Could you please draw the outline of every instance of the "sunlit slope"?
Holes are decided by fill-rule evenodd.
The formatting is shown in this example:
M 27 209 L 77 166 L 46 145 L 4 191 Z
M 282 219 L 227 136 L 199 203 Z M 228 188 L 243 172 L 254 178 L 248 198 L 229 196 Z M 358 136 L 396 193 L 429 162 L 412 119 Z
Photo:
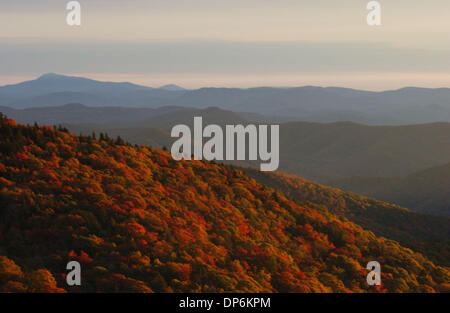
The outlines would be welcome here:
M 97 139 L 72 135 L 62 129 L 19 126 L 13 121 L 2 118 L 0 124 L 0 288 L 4 291 L 92 291 L 169 292 L 173 291 L 212 292 L 232 291 L 285 292 L 447 291 L 450 278 L 449 271 L 393 241 L 378 237 L 345 219 L 311 205 L 299 205 L 232 168 L 199 161 L 176 162 L 164 151 L 125 145 L 121 140 Z M 77 259 L 82 265 L 83 283 L 81 287 L 68 288 L 64 279 L 66 263 Z M 368 287 L 366 280 L 366 263 L 373 260 L 382 263 L 382 287 Z

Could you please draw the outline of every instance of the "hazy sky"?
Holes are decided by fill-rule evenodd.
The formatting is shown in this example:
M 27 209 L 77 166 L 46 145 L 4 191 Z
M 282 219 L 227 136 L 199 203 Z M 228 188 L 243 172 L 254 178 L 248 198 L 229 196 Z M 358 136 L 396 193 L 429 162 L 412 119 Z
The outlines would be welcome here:
M 407 86 L 450 87 L 450 0 L 381 0 L 383 26 L 371 27 L 366 24 L 367 0 L 307 0 L 126 0 L 81 0 L 82 11 L 80 28 L 66 25 L 66 0 L 0 0 L 0 85 L 32 78 L 46 72 L 79 75 L 105 80 L 121 81 L 126 80 L 153 86 L 174 83 L 191 88 L 206 86 L 298 86 L 303 85 L 342 86 L 378 90 Z

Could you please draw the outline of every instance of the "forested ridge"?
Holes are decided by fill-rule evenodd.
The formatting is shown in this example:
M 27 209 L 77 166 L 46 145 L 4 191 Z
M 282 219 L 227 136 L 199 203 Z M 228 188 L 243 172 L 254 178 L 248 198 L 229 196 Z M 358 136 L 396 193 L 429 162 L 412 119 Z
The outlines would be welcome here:
M 351 190 L 357 193 L 383 200 L 391 203 L 395 203 L 419 212 L 450 217 L 450 195 L 449 191 L 450 181 L 450 162 L 446 164 L 432 167 L 403 177 L 354 177 L 342 178 L 330 181 L 332 185 L 345 190 Z
M 364 292 L 445 292 L 450 290 L 450 273 L 448 268 L 438 266 L 425 257 L 391 240 L 374 235 L 342 216 L 338 216 L 319 205 L 295 203 L 273 189 L 258 183 L 236 168 L 200 161 L 174 161 L 168 152 L 143 146 L 130 146 L 120 139 L 111 139 L 102 134 L 98 140 L 93 136 L 76 136 L 61 128 L 18 125 L 15 121 L 2 116 L 0 122 L 0 292 L 59 292 Z M 65 283 L 66 264 L 73 260 L 79 261 L 82 267 L 82 286 L 69 288 Z M 365 265 L 374 259 L 382 265 L 382 285 L 377 287 L 367 286 Z
M 294 200 L 300 205 L 309 205 L 320 206 L 334 214 L 345 217 L 366 229 L 373 231 L 376 235 L 386 237 L 398 241 L 416 251 L 420 251 L 434 261 L 441 265 L 450 266 L 450 218 L 442 216 L 437 216 L 414 212 L 400 206 L 353 193 L 315 183 L 296 176 L 278 172 L 267 173 L 248 168 L 243 168 L 245 173 L 259 182 L 280 191 L 290 199 Z

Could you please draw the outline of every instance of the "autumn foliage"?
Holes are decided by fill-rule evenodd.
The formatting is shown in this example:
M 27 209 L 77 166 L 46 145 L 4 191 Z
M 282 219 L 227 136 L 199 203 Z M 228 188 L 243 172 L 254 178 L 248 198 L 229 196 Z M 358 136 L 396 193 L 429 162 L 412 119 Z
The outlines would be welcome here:
M 449 269 L 437 266 L 421 255 L 403 247 L 397 242 L 378 237 L 342 217 L 290 201 L 280 193 L 255 181 L 234 168 L 201 161 L 175 162 L 167 152 L 141 146 L 135 147 L 102 135 L 100 141 L 91 136 L 76 136 L 63 129 L 33 126 L 21 126 L 3 117 L 0 122 L 0 291 L 7 292 L 322 292 L 400 292 L 447 291 L 450 280 Z M 82 269 L 82 287 L 69 287 L 65 284 L 66 264 L 73 260 L 80 262 Z M 382 287 L 369 287 L 366 282 L 366 264 L 373 259 L 382 264 Z

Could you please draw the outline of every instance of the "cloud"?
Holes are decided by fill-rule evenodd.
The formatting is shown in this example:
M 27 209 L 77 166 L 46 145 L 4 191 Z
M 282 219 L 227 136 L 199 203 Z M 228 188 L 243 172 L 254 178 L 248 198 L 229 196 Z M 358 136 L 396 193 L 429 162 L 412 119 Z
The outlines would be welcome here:
M 256 43 L 222 42 L 181 42 L 133 43 L 124 44 L 87 42 L 83 43 L 20 43 L 4 39 L 0 41 L 2 47 L 0 54 L 0 74 L 38 73 L 51 71 L 71 73 L 78 72 L 153 73 L 183 73 L 250 74 L 312 73 L 355 72 L 373 71 L 380 72 L 450 72 L 450 65 L 448 61 L 449 50 L 408 49 L 383 43 L 358 43 L 326 42 L 293 43 L 267 42 Z
M 247 82 L 258 77 L 264 77 L 261 82 L 269 82 L 268 77 L 275 77 L 282 83 L 310 77 L 321 77 L 315 81 L 325 81 L 322 77 L 345 77 L 346 84 L 353 73 L 360 73 L 353 83 L 357 85 L 364 74 L 380 77 L 385 73 L 396 73 L 398 80 L 409 73 L 416 78 L 434 75 L 436 82 L 450 74 L 450 38 L 447 33 L 450 28 L 450 0 L 381 1 L 383 26 L 373 28 L 365 23 L 367 0 L 330 1 L 282 0 L 153 0 L 149 1 L 133 0 L 82 0 L 82 27 L 75 28 L 65 25 L 65 1 L 57 0 L 28 1 L 22 0 L 0 0 L 0 75 L 20 76 L 37 75 L 46 72 L 70 73 L 119 74 L 166 77 L 171 75 L 186 78 L 190 76 L 197 83 L 208 78 L 217 82 L 225 80 Z

